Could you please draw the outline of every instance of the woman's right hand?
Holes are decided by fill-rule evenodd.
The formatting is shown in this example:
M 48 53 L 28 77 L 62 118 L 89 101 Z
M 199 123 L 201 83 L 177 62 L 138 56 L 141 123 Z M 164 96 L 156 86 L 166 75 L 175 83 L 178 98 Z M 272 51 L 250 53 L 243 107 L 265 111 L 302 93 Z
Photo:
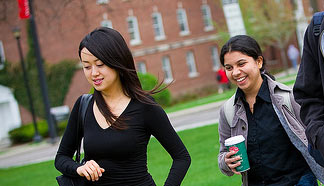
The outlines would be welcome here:
M 105 170 L 98 165 L 94 160 L 89 160 L 91 161 L 88 161 L 83 165 L 77 168 L 77 173 L 81 176 L 86 177 L 87 180 L 92 181 L 98 181 L 102 174 Z
M 230 168 L 232 172 L 238 175 L 242 175 L 241 174 L 240 172 L 237 172 L 235 168 L 239 166 L 240 164 L 241 166 L 241 162 L 238 160 L 241 160 L 240 156 L 236 156 L 230 157 L 233 155 L 237 153 L 238 152 L 232 151 L 228 152 L 227 152 L 225 156 L 225 162 L 229 168 Z

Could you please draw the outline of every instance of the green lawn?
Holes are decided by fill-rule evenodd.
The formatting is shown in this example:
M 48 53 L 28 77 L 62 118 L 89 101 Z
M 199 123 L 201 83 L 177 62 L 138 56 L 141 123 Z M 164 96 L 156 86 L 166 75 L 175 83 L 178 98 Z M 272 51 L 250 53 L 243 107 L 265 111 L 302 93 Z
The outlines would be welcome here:
M 217 165 L 217 156 L 219 148 L 218 139 L 217 125 L 213 123 L 213 125 L 182 131 L 178 133 L 185 144 L 192 158 L 192 163 L 188 172 L 183 182 L 182 186 L 226 186 L 241 185 L 240 176 L 227 177 L 221 174 Z M 5 169 L 0 169 L 0 186 L 54 186 L 56 185 L 55 177 L 61 174 L 54 168 L 53 161 L 48 161 L 46 162 L 20 167 Z M 148 148 L 148 163 L 149 171 L 152 175 L 158 186 L 162 186 L 166 178 L 171 165 L 171 158 L 158 142 L 156 139 L 152 138 Z

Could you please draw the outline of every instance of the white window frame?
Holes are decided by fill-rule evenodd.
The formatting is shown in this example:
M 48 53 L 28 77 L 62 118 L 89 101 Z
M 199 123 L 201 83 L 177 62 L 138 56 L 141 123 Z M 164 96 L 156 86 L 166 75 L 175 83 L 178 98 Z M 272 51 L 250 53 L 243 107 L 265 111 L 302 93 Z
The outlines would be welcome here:
M 194 53 L 192 51 L 188 51 L 186 54 L 186 62 L 189 70 L 189 74 L 187 75 L 191 78 L 196 77 L 200 74 L 197 71 L 195 60 Z
M 130 45 L 137 45 L 141 44 L 140 34 L 139 31 L 137 19 L 135 16 L 130 16 L 127 18 L 127 22 L 128 32 L 130 36 Z M 132 23 L 133 27 L 130 27 L 130 22 Z M 135 37 L 133 38 L 132 39 L 132 34 Z
M 141 61 L 142 62 L 138 62 L 136 65 L 137 69 L 137 72 L 144 74 L 146 74 L 147 73 L 146 66 L 145 62 Z
M 101 25 L 102 27 L 113 28 L 112 23 L 110 20 L 104 19 L 106 20 L 101 21 Z
M 211 53 L 211 57 L 213 64 L 213 71 L 218 71 L 218 70 L 221 66 L 220 60 L 219 57 L 218 48 L 216 46 L 212 46 L 210 49 Z
M 109 0 L 97 0 L 96 2 L 98 5 L 107 4 L 111 1 Z
M 5 54 L 3 44 L 1 40 L 0 41 L 0 61 L 1 59 L 0 64 L 0 69 L 1 71 L 4 67 L 5 59 L 6 61 Z
M 177 18 L 180 30 L 180 36 L 182 36 L 189 35 L 190 33 L 188 24 L 187 17 L 185 9 L 181 8 L 178 8 L 177 11 Z
M 206 4 L 205 4 L 201 6 L 202 17 L 203 19 L 204 27 L 204 31 L 210 31 L 214 29 L 211 13 L 210 6 Z
M 173 81 L 173 77 L 172 72 L 170 60 L 169 56 L 163 56 L 162 59 L 162 69 L 164 73 L 164 81 L 165 83 L 169 83 Z
M 161 13 L 157 12 L 154 12 L 152 15 L 153 28 L 155 36 L 155 40 L 160 41 L 160 40 L 164 40 L 166 39 L 164 31 L 163 23 Z M 155 22 L 154 20 L 156 20 L 156 24 Z

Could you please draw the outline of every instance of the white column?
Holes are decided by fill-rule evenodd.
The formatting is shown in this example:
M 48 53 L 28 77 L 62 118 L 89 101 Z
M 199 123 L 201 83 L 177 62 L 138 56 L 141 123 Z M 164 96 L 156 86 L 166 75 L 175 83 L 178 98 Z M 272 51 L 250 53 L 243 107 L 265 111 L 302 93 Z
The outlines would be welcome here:
M 304 9 L 302 0 L 295 0 L 296 7 L 295 12 L 295 17 L 297 24 L 296 28 L 296 32 L 298 43 L 300 50 L 300 54 L 302 54 L 303 46 L 304 36 L 306 29 L 308 25 L 307 19 L 304 12 Z
M 241 35 L 245 35 L 246 33 L 246 32 L 242 16 L 238 0 L 222 0 L 223 4 L 223 9 L 226 21 L 230 36 Z

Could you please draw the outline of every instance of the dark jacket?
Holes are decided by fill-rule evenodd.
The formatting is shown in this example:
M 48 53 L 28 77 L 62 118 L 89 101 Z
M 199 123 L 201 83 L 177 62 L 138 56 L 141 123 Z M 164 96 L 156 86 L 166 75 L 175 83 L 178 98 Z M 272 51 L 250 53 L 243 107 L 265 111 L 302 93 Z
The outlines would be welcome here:
M 305 34 L 304 41 L 303 53 L 300 66 L 294 87 L 293 89 L 296 102 L 301 105 L 301 109 L 300 113 L 301 119 L 306 126 L 306 134 L 309 142 L 315 149 L 319 149 L 323 158 L 324 156 L 324 60 L 323 55 L 324 47 L 324 18 L 320 27 L 319 36 L 315 36 L 314 31 L 314 18 L 313 18 L 307 29 Z M 321 45 L 323 46 L 323 49 L 321 53 Z

